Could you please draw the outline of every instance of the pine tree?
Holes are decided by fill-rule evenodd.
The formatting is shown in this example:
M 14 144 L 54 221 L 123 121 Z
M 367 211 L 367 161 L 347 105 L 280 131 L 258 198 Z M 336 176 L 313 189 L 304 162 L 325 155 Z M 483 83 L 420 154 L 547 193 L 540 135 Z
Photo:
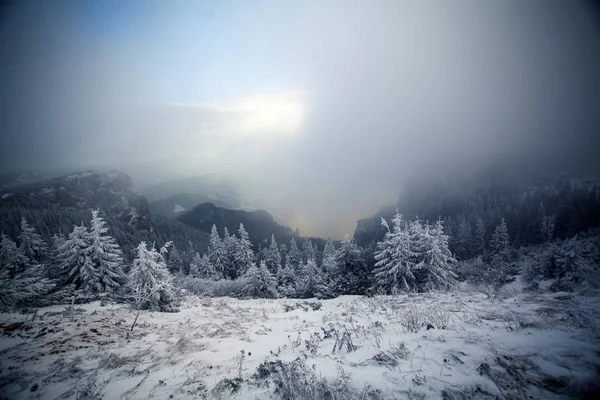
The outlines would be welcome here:
M 199 253 L 196 253 L 189 265 L 189 272 L 188 276 L 192 277 L 193 278 L 200 278 L 201 274 L 200 271 L 201 257 Z
M 388 229 L 383 241 L 379 242 L 377 248 L 375 255 L 376 262 L 374 271 L 374 290 L 390 294 L 394 294 L 403 291 L 413 291 L 417 289 L 417 285 L 416 278 L 413 272 L 415 256 L 410 247 L 410 241 L 408 231 L 402 227 L 402 215 L 397 213 L 392 219 L 392 230 L 383 218 L 381 220 L 382 225 Z
M 509 248 L 510 243 L 510 239 L 508 229 L 506 224 L 504 218 L 502 218 L 500 224 L 496 227 L 491 239 L 490 246 L 493 252 L 497 254 Z
M 44 260 L 48 255 L 48 245 L 28 222 L 25 218 L 21 218 L 21 232 L 19 236 L 20 242 L 21 242 L 19 248 L 24 255 L 30 259 L 33 263 Z
M 17 247 L 15 242 L 6 234 L 2 233 L 2 240 L 0 250 L 0 267 L 6 272 L 7 276 L 11 279 L 21 272 L 25 270 L 29 263 L 27 258 Z
M 251 267 L 254 262 L 254 254 L 252 250 L 252 245 L 249 239 L 248 233 L 246 231 L 242 223 L 241 223 L 238 231 L 240 236 L 237 243 L 237 246 L 234 257 L 236 269 L 236 277 L 242 275 Z
M 287 266 L 282 266 L 277 272 L 277 279 L 279 292 L 283 297 L 292 298 L 296 296 L 296 275 L 292 269 Z
M 326 242 L 324 248 L 322 256 L 322 268 L 324 272 L 328 275 L 333 275 L 336 270 L 335 251 L 336 252 L 335 246 L 330 236 Z
M 228 259 L 224 241 L 220 238 L 217 230 L 216 225 L 213 224 L 211 232 L 208 250 L 208 258 L 216 273 L 222 276 L 227 274 L 227 277 L 231 278 L 230 264 Z M 227 234 L 226 239 L 228 236 L 228 231 Z
M 92 288 L 94 285 L 92 281 L 97 280 L 97 275 L 92 271 L 87 270 L 86 258 L 83 252 L 88 247 L 88 231 L 86 227 L 82 225 L 80 226 L 74 226 L 72 231 L 69 235 L 67 239 L 62 242 L 57 249 L 54 263 L 56 267 L 56 272 L 51 275 L 62 280 L 65 284 L 70 283 L 74 283 L 77 287 L 82 286 L 87 287 L 89 281 Z
M 265 248 L 265 253 L 264 260 L 267 267 L 272 273 L 276 273 L 281 267 L 281 257 L 279 249 L 274 236 L 272 234 L 270 246 L 267 248 Z
M 238 241 L 235 235 L 230 235 L 226 226 L 224 230 L 223 246 L 225 250 L 225 265 L 224 276 L 229 279 L 234 279 L 237 275 L 236 267 L 235 262 L 235 257 L 238 246 Z
M 456 275 L 452 269 L 452 264 L 456 263 L 456 259 L 453 258 L 448 246 L 448 236 L 444 234 L 443 227 L 443 223 L 440 218 L 433 228 L 426 224 L 423 231 L 424 250 L 422 260 L 414 267 L 420 272 L 419 276 L 422 280 L 420 289 L 425 291 L 438 290 L 446 290 L 452 288 L 456 283 Z
M 481 255 L 485 252 L 486 248 L 486 232 L 485 225 L 483 219 L 479 218 L 478 217 L 475 227 L 474 235 L 473 239 L 474 243 L 474 255 L 476 256 Z
M 288 252 L 286 256 L 286 266 L 295 272 L 299 272 L 302 264 L 302 255 L 300 251 L 294 238 L 290 239 L 290 247 Z
M 107 234 L 108 230 L 102 217 L 99 216 L 99 210 L 92 210 L 92 218 L 88 238 L 88 245 L 82 252 L 86 260 L 86 264 L 93 272 L 97 279 L 92 282 L 88 281 L 84 290 L 99 293 L 105 292 L 111 293 L 117 290 L 121 285 L 125 278 L 122 270 L 124 263 L 121 250 L 113 237 Z
M 207 254 L 204 254 L 200 259 L 198 264 L 199 272 L 201 276 L 211 280 L 218 280 L 223 278 L 222 274 L 216 271 L 209 258 Z
M 463 217 L 460 223 L 456 236 L 454 240 L 454 246 L 455 252 L 458 258 L 462 260 L 470 259 L 473 254 L 473 234 L 471 226 L 467 220 Z
M 315 297 L 320 298 L 330 298 L 334 297 L 333 293 L 323 278 L 323 274 L 319 269 L 314 259 L 309 259 L 304 264 L 302 268 L 302 275 L 298 284 L 298 288 L 297 293 L 300 297 L 307 298 Z
M 268 269 L 264 262 L 261 262 L 258 267 L 253 262 L 244 275 L 246 281 L 246 285 L 243 290 L 244 296 L 254 298 L 278 298 L 277 285 L 277 281 Z
M 176 295 L 171 281 L 172 277 L 167 268 L 166 259 L 167 249 L 172 243 L 168 241 L 158 252 L 154 247 L 148 248 L 145 242 L 141 242 L 136 249 L 137 255 L 133 262 L 132 268 L 129 274 L 128 286 L 131 291 L 133 298 L 133 302 L 137 310 L 146 309 L 158 311 L 175 311 L 173 304 L 176 300 Z
M 44 276 L 43 265 L 39 264 L 30 265 L 26 266 L 25 270 L 20 271 L 14 275 L 10 268 L 10 264 L 0 264 L 0 309 L 6 310 L 19 305 L 27 306 L 30 301 L 34 301 L 41 298 L 49 292 L 54 286 L 52 282 Z
M 335 257 L 337 272 L 339 278 L 336 287 L 339 293 L 344 294 L 364 294 L 370 285 L 370 280 L 369 273 L 360 248 L 356 245 L 355 241 L 347 234 L 342 241 L 340 247 L 336 250 Z
M 317 250 L 313 245 L 311 240 L 309 239 L 305 239 L 302 246 L 302 258 L 304 262 L 309 261 L 307 260 L 312 260 L 316 261 L 317 255 Z

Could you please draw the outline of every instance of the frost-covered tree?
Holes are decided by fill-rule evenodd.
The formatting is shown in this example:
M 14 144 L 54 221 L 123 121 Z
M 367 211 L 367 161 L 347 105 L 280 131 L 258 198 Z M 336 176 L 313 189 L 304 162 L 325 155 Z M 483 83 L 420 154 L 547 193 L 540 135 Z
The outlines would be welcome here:
M 13 275 L 9 264 L 0 264 L 0 309 L 6 310 L 19 305 L 26 305 L 30 302 L 47 294 L 55 285 L 45 277 L 43 265 L 41 264 L 28 265 L 22 270 Z
M 209 258 L 207 254 L 204 254 L 199 261 L 198 267 L 200 276 L 207 278 L 205 279 L 218 280 L 223 279 L 223 275 L 219 272 L 216 271 Z
M 174 246 L 169 253 L 167 265 L 170 272 L 176 274 L 185 274 L 185 263 L 184 258 L 181 252 Z
M 304 262 L 309 261 L 307 260 L 312 260 L 316 261 L 317 257 L 317 250 L 310 239 L 306 239 L 303 241 L 302 248 L 302 258 Z
M 338 279 L 336 285 L 337 291 L 342 294 L 364 294 L 370 285 L 370 281 L 369 272 L 365 263 L 362 252 L 353 239 L 346 234 L 335 254 L 336 271 Z
M 166 259 L 167 249 L 172 243 L 168 241 L 158 252 L 154 247 L 148 248 L 145 242 L 141 242 L 136 249 L 137 254 L 129 274 L 128 287 L 131 291 L 133 302 L 139 314 L 139 310 L 144 309 L 159 311 L 177 311 L 173 304 L 177 299 L 172 282 L 172 277 L 167 268 Z
M 92 282 L 98 278 L 94 272 L 87 269 L 86 260 L 85 256 L 82 252 L 88 247 L 88 230 L 83 224 L 80 226 L 74 226 L 72 231 L 66 239 L 60 243 L 56 251 L 56 256 L 54 262 L 56 269 L 56 273 L 51 274 L 66 283 L 74 283 L 76 287 L 87 286 L 86 282 L 90 282 L 92 287 L 94 286 Z
M 19 273 L 25 270 L 30 261 L 27 258 L 17 247 L 15 242 L 6 234 L 2 233 L 2 240 L 0 246 L 0 267 L 7 273 L 9 278 L 14 278 Z
M 507 226 L 505 222 L 504 218 L 502 218 L 500 223 L 495 229 L 491 239 L 490 246 L 493 252 L 496 254 L 508 249 L 510 242 L 510 238 Z
M 334 297 L 333 291 L 332 291 L 324 278 L 324 275 L 317 265 L 314 259 L 310 259 L 302 265 L 302 273 L 297 286 L 297 296 L 304 298 L 309 298 L 313 297 L 322 298 L 330 298 Z
M 485 224 L 482 218 L 478 218 L 476 222 L 473 238 L 474 247 L 473 250 L 475 255 L 481 255 L 485 252 L 486 246 L 486 233 Z
M 276 273 L 281 267 L 281 255 L 277 243 L 276 243 L 274 235 L 272 235 L 270 245 L 268 248 L 265 248 L 264 261 L 268 268 L 272 273 Z
M 326 242 L 324 248 L 322 255 L 322 270 L 328 275 L 334 274 L 336 269 L 335 254 L 336 250 L 332 239 L 329 237 Z
M 237 242 L 236 252 L 235 250 L 234 258 L 236 269 L 236 277 L 243 275 L 251 267 L 254 262 L 254 254 L 252 249 L 252 245 L 249 239 L 249 236 L 241 222 L 238 232 L 240 237 Z
M 201 257 L 199 253 L 196 253 L 192 259 L 189 266 L 189 271 L 188 276 L 192 277 L 193 278 L 200 278 L 201 274 L 200 273 L 200 269 Z
M 419 261 L 415 266 L 416 276 L 419 283 L 419 289 L 423 291 L 440 290 L 446 290 L 452 288 L 456 283 L 456 275 L 451 267 L 457 261 L 452 256 L 448 246 L 448 236 L 444 234 L 443 223 L 440 218 L 432 228 L 427 223 L 423 229 L 421 238 L 423 242 L 420 248 L 421 252 Z
M 86 269 L 90 271 L 89 275 L 95 278 L 84 283 L 84 291 L 99 293 L 105 292 L 110 293 L 114 292 L 120 287 L 124 280 L 124 276 L 122 268 L 124 263 L 121 249 L 112 236 L 108 235 L 108 229 L 104 220 L 99 214 L 99 210 L 92 210 L 92 218 L 87 239 L 88 246 L 81 251 L 86 260 L 84 264 Z
M 224 230 L 223 246 L 225 250 L 225 255 L 226 265 L 224 273 L 224 276 L 229 279 L 234 279 L 237 275 L 236 267 L 235 262 L 235 256 L 237 251 L 238 245 L 238 241 L 235 235 L 230 235 L 226 226 Z
M 552 240 L 554 236 L 555 226 L 555 221 L 556 219 L 554 215 L 550 216 L 544 216 L 542 222 L 542 226 L 541 231 L 543 239 L 547 241 L 551 241 Z
M 244 288 L 243 293 L 245 297 L 256 298 L 277 298 L 279 294 L 277 290 L 277 280 L 269 270 L 264 262 L 261 262 L 258 267 L 253 263 L 248 269 L 244 275 L 244 278 L 246 282 L 246 286 Z
M 230 273 L 230 263 L 228 258 L 227 251 L 225 246 L 225 242 L 221 240 L 217 230 L 216 225 L 213 224 L 211 232 L 208 250 L 208 257 L 211 264 L 216 272 L 222 276 L 225 275 L 231 278 Z M 226 233 L 226 238 L 229 236 L 227 231 Z
M 45 259 L 48 255 L 48 245 L 28 222 L 25 218 L 21 218 L 21 232 L 19 236 L 20 244 L 19 248 L 24 255 L 30 259 L 34 263 Z
M 417 289 L 417 285 L 416 278 L 413 271 L 415 263 L 415 256 L 410 247 L 409 233 L 402 225 L 402 215 L 397 213 L 392 219 L 392 229 L 382 217 L 381 223 L 387 230 L 384 239 L 378 243 L 377 250 L 375 254 L 376 261 L 374 272 L 374 289 L 381 292 L 394 294 L 403 291 L 413 291 Z
M 296 274 L 292 269 L 287 266 L 282 266 L 277 272 L 278 289 L 281 296 L 289 298 L 292 298 L 296 296 Z
M 290 247 L 288 252 L 286 256 L 286 266 L 295 272 L 299 272 L 301 268 L 302 262 L 302 254 L 298 247 L 296 242 L 293 236 L 290 242 Z

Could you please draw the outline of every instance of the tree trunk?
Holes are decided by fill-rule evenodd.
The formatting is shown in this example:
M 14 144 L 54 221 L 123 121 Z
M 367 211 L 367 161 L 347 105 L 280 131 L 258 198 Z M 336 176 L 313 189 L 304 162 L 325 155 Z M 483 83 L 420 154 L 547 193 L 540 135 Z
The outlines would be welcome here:
M 137 309 L 136 317 L 135 318 L 131 328 L 130 331 L 134 331 L 133 330 L 136 324 L 137 320 L 138 319 L 141 307 L 141 304 L 140 304 Z

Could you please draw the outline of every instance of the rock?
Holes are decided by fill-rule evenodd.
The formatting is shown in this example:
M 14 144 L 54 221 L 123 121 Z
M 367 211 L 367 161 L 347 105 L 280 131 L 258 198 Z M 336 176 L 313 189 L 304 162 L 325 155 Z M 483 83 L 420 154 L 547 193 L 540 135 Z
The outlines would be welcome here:
M 38 384 L 34 384 L 31 388 L 31 390 L 30 388 L 31 392 L 33 392 L 37 391 L 38 387 L 39 387 Z

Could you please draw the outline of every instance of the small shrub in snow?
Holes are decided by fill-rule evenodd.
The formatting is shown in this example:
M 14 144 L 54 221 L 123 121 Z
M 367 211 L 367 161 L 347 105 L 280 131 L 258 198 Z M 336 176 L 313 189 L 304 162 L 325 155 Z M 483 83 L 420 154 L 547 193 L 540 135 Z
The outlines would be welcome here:
M 423 314 L 422 310 L 415 305 L 410 305 L 412 306 L 407 307 L 401 317 L 401 324 L 405 331 L 416 333 L 422 328 L 425 323 Z

